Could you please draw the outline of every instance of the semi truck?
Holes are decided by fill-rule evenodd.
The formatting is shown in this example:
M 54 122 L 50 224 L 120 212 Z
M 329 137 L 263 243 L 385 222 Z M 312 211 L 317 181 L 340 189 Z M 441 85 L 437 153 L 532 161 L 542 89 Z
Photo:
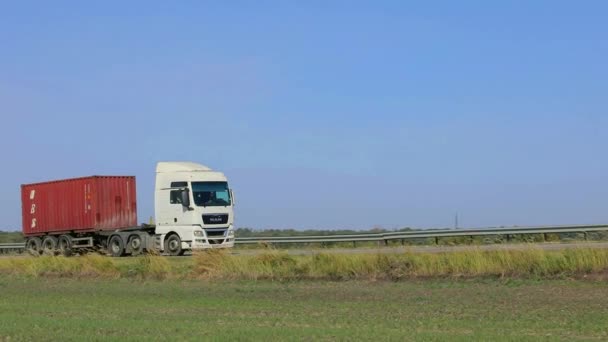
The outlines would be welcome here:
M 137 225 L 136 177 L 132 176 L 92 176 L 21 185 L 22 213 L 22 229 L 25 239 L 26 250 L 33 255 L 53 255 L 60 254 L 67 256 L 94 250 L 116 257 L 140 254 L 153 251 L 174 256 L 183 255 L 186 251 L 211 248 L 233 248 L 235 239 L 234 216 L 234 194 L 224 174 L 194 162 L 159 162 L 156 166 L 156 175 L 154 197 L 154 223 Z

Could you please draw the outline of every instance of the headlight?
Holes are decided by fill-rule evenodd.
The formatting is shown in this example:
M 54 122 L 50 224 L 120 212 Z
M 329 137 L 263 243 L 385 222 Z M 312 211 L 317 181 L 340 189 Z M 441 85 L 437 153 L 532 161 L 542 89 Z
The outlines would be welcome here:
M 200 237 L 204 236 L 203 233 L 203 231 L 199 230 L 195 230 L 193 233 L 194 236 L 198 236 Z
M 228 232 L 228 237 L 234 237 L 234 230 L 230 229 Z

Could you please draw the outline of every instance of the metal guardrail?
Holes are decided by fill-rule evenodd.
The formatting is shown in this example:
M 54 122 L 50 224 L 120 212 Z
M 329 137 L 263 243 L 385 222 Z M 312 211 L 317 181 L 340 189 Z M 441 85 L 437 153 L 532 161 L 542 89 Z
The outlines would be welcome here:
M 570 233 L 584 233 L 586 238 L 588 232 L 604 231 L 608 231 L 608 225 L 577 225 L 573 226 L 551 226 L 529 227 L 494 228 L 474 229 L 430 230 L 425 230 L 379 233 L 365 234 L 335 235 L 299 236 L 275 237 L 249 237 L 237 238 L 235 243 L 240 244 L 258 244 L 262 243 L 281 244 L 303 243 L 356 242 L 376 241 L 388 244 L 388 241 L 395 240 L 400 240 L 432 238 L 438 239 L 444 237 L 471 236 L 506 235 L 507 237 L 512 235 Z M 8 244 L 0 244 L 0 253 L 12 252 L 15 251 L 19 252 L 23 251 L 25 247 L 23 243 L 10 243 Z
M 24 243 L 3 243 L 1 244 L 0 245 L 0 254 L 3 254 L 15 252 L 20 252 L 24 251 L 25 247 Z
M 473 237 L 477 236 L 500 235 L 544 234 L 565 233 L 585 233 L 599 231 L 608 231 L 608 225 L 577 225 L 575 226 L 551 226 L 529 227 L 494 228 L 474 229 L 431 230 L 424 230 L 367 234 L 308 236 L 272 237 L 260 237 L 238 238 L 234 241 L 238 244 L 275 243 L 315 243 L 338 242 L 379 241 L 387 242 L 391 240 L 400 240 L 449 237 L 465 236 L 469 236 Z

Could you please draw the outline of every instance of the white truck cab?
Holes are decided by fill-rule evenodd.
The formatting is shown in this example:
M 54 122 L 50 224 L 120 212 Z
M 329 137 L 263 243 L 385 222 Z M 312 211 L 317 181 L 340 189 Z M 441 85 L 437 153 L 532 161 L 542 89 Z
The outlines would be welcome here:
M 155 219 L 156 225 L 155 232 L 158 244 L 157 248 L 172 255 L 181 255 L 187 250 L 234 247 L 234 196 L 223 173 L 214 171 L 203 165 L 191 162 L 158 162 L 156 169 L 155 206 Z

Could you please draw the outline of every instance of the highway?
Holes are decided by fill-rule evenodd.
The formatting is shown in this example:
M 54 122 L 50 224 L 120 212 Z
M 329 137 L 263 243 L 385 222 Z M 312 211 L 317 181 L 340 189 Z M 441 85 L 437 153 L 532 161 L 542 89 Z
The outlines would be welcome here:
M 241 248 L 227 249 L 226 251 L 234 255 L 258 255 L 272 251 L 285 252 L 291 255 L 313 255 L 322 253 L 327 254 L 387 254 L 404 253 L 408 252 L 413 253 L 433 253 L 454 252 L 470 250 L 490 251 L 497 250 L 520 250 L 529 249 L 554 250 L 559 250 L 571 248 L 608 248 L 608 242 L 594 242 L 576 241 L 578 242 L 532 243 L 513 243 L 477 245 L 436 246 L 435 245 L 419 246 L 379 247 L 339 248 L 312 248 L 308 247 L 296 248 L 287 248 L 283 249 L 279 248 Z M 6 254 L 0 254 L 0 257 L 17 256 L 30 257 L 27 253 L 16 254 L 8 253 Z M 186 255 L 192 255 L 189 251 Z

